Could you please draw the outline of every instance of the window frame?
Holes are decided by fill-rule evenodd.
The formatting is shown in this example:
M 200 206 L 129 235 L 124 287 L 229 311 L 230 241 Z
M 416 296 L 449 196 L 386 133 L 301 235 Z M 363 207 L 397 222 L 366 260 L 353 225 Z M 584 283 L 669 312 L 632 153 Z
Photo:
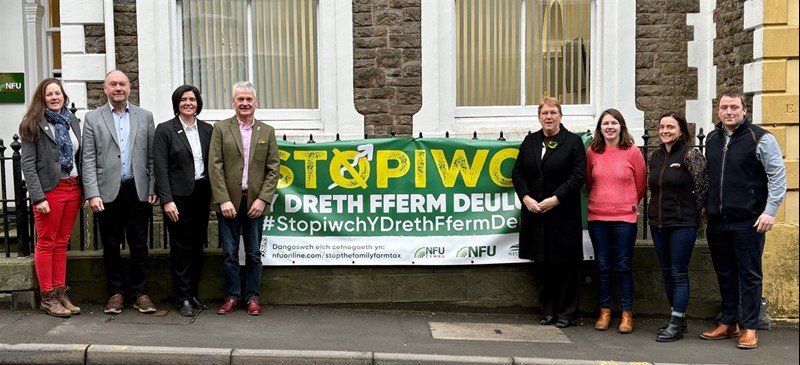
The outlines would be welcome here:
M 281 133 L 294 138 L 306 137 L 312 133 L 317 140 L 333 139 L 337 133 L 343 138 L 364 138 L 364 117 L 355 110 L 353 78 L 352 0 L 318 0 L 319 23 L 317 31 L 319 35 L 318 54 L 319 69 L 318 74 L 319 111 L 313 115 L 293 109 L 257 109 L 256 118 L 271 125 Z M 177 17 L 178 0 L 150 2 L 137 2 L 137 28 L 139 63 L 140 105 L 152 112 L 157 123 L 175 118 L 170 100 L 172 93 L 177 86 L 184 84 L 182 62 L 177 53 L 180 21 Z M 226 119 L 236 115 L 232 109 L 204 110 L 197 118 L 211 122 Z
M 519 138 L 529 131 L 540 129 L 536 118 L 538 105 L 518 106 L 456 107 L 455 42 L 455 0 L 449 0 L 436 3 L 422 1 L 422 66 L 423 80 L 435 80 L 439 82 L 422 82 L 422 108 L 414 117 L 413 133 L 434 134 L 449 132 L 453 135 L 470 135 L 475 131 L 481 133 L 502 131 L 506 133 L 506 137 Z M 572 131 L 593 130 L 596 123 L 596 116 L 604 109 L 614 107 L 623 112 L 633 135 L 644 131 L 644 114 L 635 107 L 635 41 L 636 11 L 635 0 L 591 0 L 591 36 L 592 56 L 589 68 L 589 104 L 563 105 L 562 123 Z
M 312 109 L 267 109 L 260 106 L 255 110 L 255 118 L 273 123 L 284 124 L 291 124 L 294 129 L 322 129 L 322 86 L 321 65 L 318 61 L 317 79 L 318 91 L 317 89 L 318 108 Z M 177 0 L 175 8 L 176 32 L 176 40 L 175 55 L 177 74 L 180 84 L 184 83 L 184 70 L 182 39 L 183 39 L 182 10 L 177 4 L 185 0 Z M 248 20 L 246 22 L 246 40 L 248 53 L 252 54 L 253 50 L 252 42 L 253 24 L 252 4 L 253 0 L 245 0 L 247 4 L 246 12 Z M 233 107 L 224 109 L 204 109 L 201 114 L 201 119 L 220 120 L 230 118 Z M 248 81 L 255 83 L 254 76 L 254 58 L 249 54 L 247 67 Z M 322 0 L 318 0 L 317 13 L 321 24 L 320 9 Z M 322 37 L 319 25 L 317 31 L 317 38 Z

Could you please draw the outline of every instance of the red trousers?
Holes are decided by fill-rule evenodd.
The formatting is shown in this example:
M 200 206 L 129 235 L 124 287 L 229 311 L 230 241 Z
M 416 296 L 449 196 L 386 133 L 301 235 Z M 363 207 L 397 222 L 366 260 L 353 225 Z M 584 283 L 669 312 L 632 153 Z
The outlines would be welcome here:
M 44 193 L 50 209 L 50 213 L 40 213 L 34 208 L 35 227 L 37 232 L 37 239 L 34 256 L 34 260 L 40 291 L 51 291 L 56 287 L 65 286 L 67 250 L 74 223 L 82 203 L 80 185 L 77 178 L 61 179 L 55 189 Z

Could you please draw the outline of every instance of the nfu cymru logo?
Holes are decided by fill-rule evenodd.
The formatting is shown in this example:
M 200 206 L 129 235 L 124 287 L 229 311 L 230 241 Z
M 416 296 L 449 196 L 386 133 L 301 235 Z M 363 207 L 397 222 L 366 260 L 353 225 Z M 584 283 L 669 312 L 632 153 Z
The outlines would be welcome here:
M 25 99 L 24 90 L 24 73 L 0 73 L 0 103 L 24 103 Z
M 471 258 L 489 256 L 495 256 L 497 247 L 493 245 L 491 246 L 469 246 L 463 247 L 459 249 L 456 256 L 460 258 Z
M 519 253 L 519 244 L 514 244 L 509 248 L 508 253 L 507 251 L 508 256 L 518 257 Z
M 445 258 L 445 247 L 421 247 L 416 250 L 414 257 L 416 258 Z

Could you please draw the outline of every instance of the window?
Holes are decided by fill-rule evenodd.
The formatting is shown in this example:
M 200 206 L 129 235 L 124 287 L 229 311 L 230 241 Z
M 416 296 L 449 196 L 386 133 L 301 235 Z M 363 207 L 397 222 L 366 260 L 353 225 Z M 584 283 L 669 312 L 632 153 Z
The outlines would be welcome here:
M 60 0 L 50 0 L 47 9 L 48 14 L 47 19 L 48 21 L 46 31 L 48 41 L 49 53 L 51 55 L 50 64 L 50 73 L 52 77 L 61 78 L 61 44 L 60 21 Z
M 455 0 L 456 106 L 461 107 L 537 105 L 542 96 L 555 96 L 564 104 L 589 104 L 589 41 L 591 37 L 591 0 Z
M 260 109 L 319 109 L 317 17 L 317 0 L 285 0 L 269 1 L 247 0 L 186 0 L 178 2 L 178 15 L 181 20 L 182 43 L 181 47 L 184 82 L 198 87 L 204 93 L 205 109 L 230 109 L 231 87 L 236 81 L 249 80 L 254 81 Z

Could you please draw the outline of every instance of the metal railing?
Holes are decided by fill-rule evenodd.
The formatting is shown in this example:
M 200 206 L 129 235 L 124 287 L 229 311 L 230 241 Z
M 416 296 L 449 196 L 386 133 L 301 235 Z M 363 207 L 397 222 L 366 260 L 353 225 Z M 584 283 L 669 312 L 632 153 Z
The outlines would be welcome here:
M 7 157 L 5 153 L 7 148 L 0 138 L 0 177 L 2 184 L 0 191 L 2 195 L 2 251 L 6 257 L 11 257 L 14 253 L 21 257 L 29 256 L 35 247 L 35 227 L 31 204 L 21 170 L 20 155 L 21 144 L 18 136 L 14 135 L 10 146 L 13 152 L 11 157 Z M 90 247 L 87 247 L 86 230 L 86 217 L 88 212 L 88 205 L 84 204 L 79 214 L 79 230 L 77 239 L 73 238 L 73 242 L 77 241 L 77 247 L 69 246 L 69 250 L 78 250 L 83 251 L 100 249 L 99 233 L 96 214 L 92 214 L 92 231 Z M 148 222 L 148 245 L 150 249 L 156 248 L 155 233 L 155 223 L 163 220 L 160 211 L 155 209 Z M 647 239 L 649 226 L 646 212 L 649 196 L 645 194 L 641 211 L 641 239 Z M 7 164 L 8 160 L 12 161 L 12 167 L 14 186 L 14 199 L 8 198 L 6 182 Z M 653 149 L 657 149 L 658 145 L 649 144 L 650 136 L 645 129 L 645 133 L 642 137 L 644 144 L 639 147 L 645 159 Z M 163 225 L 161 230 L 162 236 L 160 249 L 169 249 L 169 233 Z M 703 152 L 705 136 L 701 127 L 697 136 L 700 144 L 693 146 Z M 497 140 L 505 141 L 504 133 L 500 131 Z M 306 143 L 316 143 L 312 133 Z M 478 132 L 473 132 L 472 139 L 478 139 Z M 450 138 L 450 133 L 445 131 L 444 138 Z M 73 114 L 77 111 L 73 103 L 71 110 Z M 334 141 L 340 141 L 338 132 Z M 397 135 L 392 132 L 389 137 L 393 138 Z M 11 248 L 16 242 L 16 252 Z M 286 142 L 287 136 L 283 135 L 282 139 Z M 417 138 L 423 138 L 421 131 Z M 365 134 L 364 139 L 371 137 Z

